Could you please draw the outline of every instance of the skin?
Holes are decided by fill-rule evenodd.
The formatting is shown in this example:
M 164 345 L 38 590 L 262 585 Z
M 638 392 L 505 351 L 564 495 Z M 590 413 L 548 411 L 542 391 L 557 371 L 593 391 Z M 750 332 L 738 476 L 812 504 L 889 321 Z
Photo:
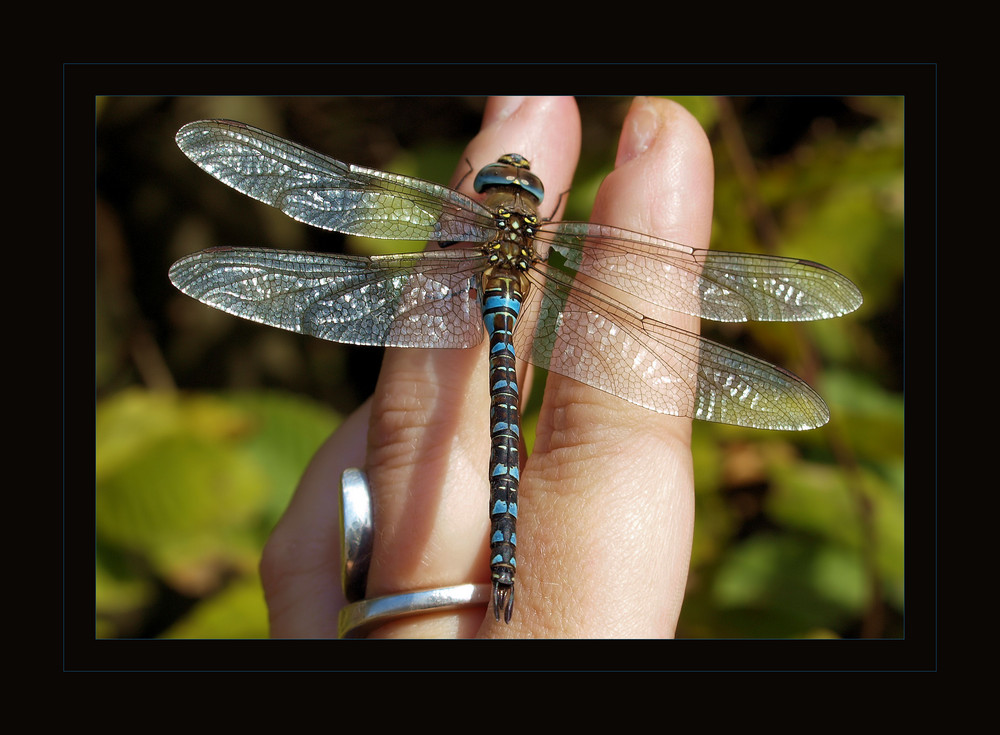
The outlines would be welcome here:
M 549 375 L 532 455 L 522 451 L 516 602 L 511 624 L 498 623 L 487 606 L 407 617 L 374 630 L 369 637 L 672 637 L 682 605 L 695 518 L 689 419 L 661 415 L 556 374 Z M 373 489 L 376 535 L 366 597 L 489 580 L 488 513 L 489 401 L 485 347 L 466 350 L 388 349 L 375 394 L 332 435 L 315 456 L 264 551 L 261 569 L 273 637 L 336 637 L 338 610 L 346 603 L 340 590 L 338 483 L 345 467 L 364 467 Z M 710 233 L 713 185 L 712 151 L 700 126 L 683 108 L 667 100 L 636 99 L 624 121 L 615 168 L 601 187 L 591 220 L 706 248 Z M 568 192 L 580 145 L 580 115 L 572 97 L 490 99 L 481 131 L 470 144 L 451 184 L 472 195 L 466 157 L 476 168 L 508 151 L 525 154 L 548 191 L 539 214 L 551 219 L 559 192 Z M 698 319 L 676 315 L 670 323 L 697 332 Z M 520 365 L 522 397 L 530 390 L 530 370 Z

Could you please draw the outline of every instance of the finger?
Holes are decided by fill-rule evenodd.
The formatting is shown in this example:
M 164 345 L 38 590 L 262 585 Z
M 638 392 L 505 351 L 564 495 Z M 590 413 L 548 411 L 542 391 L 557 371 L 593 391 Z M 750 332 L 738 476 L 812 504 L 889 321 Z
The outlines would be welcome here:
M 525 468 L 522 484 L 519 544 L 520 617 L 509 635 L 611 636 L 661 636 L 673 634 L 686 581 L 693 524 L 693 487 L 690 445 L 690 420 L 658 414 L 577 382 L 550 373 L 533 453 Z M 711 150 L 699 124 L 679 106 L 663 100 L 636 100 L 625 121 L 616 169 L 603 184 L 591 220 L 707 248 L 711 222 L 713 176 Z M 674 324 L 697 332 L 697 320 L 681 316 Z
M 339 481 L 345 468 L 363 466 L 370 411 L 370 400 L 348 418 L 317 452 L 303 476 L 284 515 L 271 533 L 262 555 L 260 573 L 269 613 L 270 633 L 274 638 L 337 637 L 338 610 L 346 603 L 341 587 L 339 528 Z
M 489 394 L 485 345 L 469 350 L 387 350 L 372 406 L 367 465 L 374 498 L 376 533 L 367 597 L 489 580 L 488 535 Z M 568 190 L 578 154 L 580 133 L 578 113 L 572 98 L 526 98 L 522 100 L 491 100 L 487 105 L 483 128 L 462 156 L 476 169 L 506 153 L 521 153 L 531 161 L 533 170 L 553 192 Z M 427 636 L 472 635 L 482 621 L 485 608 L 407 618 L 383 627 L 371 635 L 392 636 Z M 464 162 L 456 175 L 456 182 L 469 172 Z M 461 180 L 468 194 L 472 176 Z

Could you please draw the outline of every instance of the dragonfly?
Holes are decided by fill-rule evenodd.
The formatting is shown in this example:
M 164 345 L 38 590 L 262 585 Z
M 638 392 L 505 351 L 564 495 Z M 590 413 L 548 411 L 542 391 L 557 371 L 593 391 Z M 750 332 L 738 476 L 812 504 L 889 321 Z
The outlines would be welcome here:
M 472 184 L 478 199 L 432 182 L 342 162 L 246 124 L 221 119 L 187 123 L 176 135 L 177 146 L 199 167 L 227 185 L 308 225 L 351 235 L 437 243 L 439 247 L 416 253 L 359 256 L 273 249 L 216 247 L 186 256 L 170 267 L 170 280 L 181 292 L 226 313 L 271 326 L 340 343 L 405 348 L 472 348 L 489 339 L 490 421 L 490 561 L 494 617 L 509 624 L 513 611 L 520 456 L 520 398 L 516 370 L 517 357 L 659 413 L 763 429 L 802 430 L 825 425 L 831 414 L 821 397 L 802 380 L 784 369 L 654 318 L 664 309 L 720 322 L 816 320 L 843 316 L 862 304 L 860 290 L 840 273 L 815 262 L 780 256 L 705 250 L 599 223 L 545 220 L 538 214 L 545 190 L 524 156 L 509 153 L 480 169 Z

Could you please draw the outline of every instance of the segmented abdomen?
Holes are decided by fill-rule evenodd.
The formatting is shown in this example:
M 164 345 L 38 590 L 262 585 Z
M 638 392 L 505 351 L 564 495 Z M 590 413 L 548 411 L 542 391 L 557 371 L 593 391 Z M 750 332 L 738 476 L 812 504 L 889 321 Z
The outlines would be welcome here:
M 513 605 L 513 580 L 516 569 L 515 549 L 519 475 L 519 444 L 520 440 L 519 397 L 512 337 L 516 319 L 520 311 L 522 298 L 516 279 L 496 277 L 487 287 L 484 293 L 483 316 L 490 340 L 491 430 L 491 449 L 490 468 L 491 566 L 494 594 L 504 609 L 504 618 L 509 620 Z

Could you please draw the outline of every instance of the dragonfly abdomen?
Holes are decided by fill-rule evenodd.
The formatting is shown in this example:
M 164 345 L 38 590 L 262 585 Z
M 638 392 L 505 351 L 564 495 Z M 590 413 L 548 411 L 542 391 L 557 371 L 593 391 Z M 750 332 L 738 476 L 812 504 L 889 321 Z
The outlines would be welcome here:
M 513 341 L 513 331 L 521 306 L 522 296 L 517 278 L 497 277 L 484 290 L 483 315 L 490 342 L 489 366 L 491 393 L 491 453 L 490 462 L 491 574 L 493 585 L 495 617 L 499 620 L 501 608 L 506 622 L 510 621 L 514 602 L 513 587 L 516 568 L 516 526 L 519 478 L 519 446 L 520 442 L 519 397 Z

